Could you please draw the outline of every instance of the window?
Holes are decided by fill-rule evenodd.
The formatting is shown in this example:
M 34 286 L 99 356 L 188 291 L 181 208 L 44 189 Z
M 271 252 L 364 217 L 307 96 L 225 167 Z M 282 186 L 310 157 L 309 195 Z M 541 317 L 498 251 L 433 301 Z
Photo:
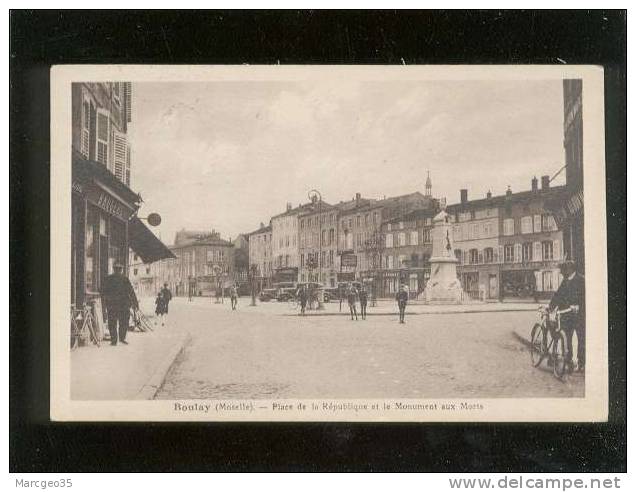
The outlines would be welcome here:
M 541 232 L 541 225 L 542 221 L 541 219 L 541 215 L 534 215 L 534 233 Z
M 389 231 L 393 230 L 392 229 L 391 223 L 388 223 L 387 226 L 387 230 Z
M 431 234 L 431 228 L 427 228 L 423 230 L 423 242 L 425 243 L 429 243 L 432 241 Z
M 508 219 L 504 219 L 503 226 L 504 224 L 504 234 L 505 236 L 509 236 L 514 235 L 514 221 L 513 217 Z
M 150 274 L 150 267 L 147 267 L 146 270 L 146 274 Z
M 480 229 L 479 224 L 474 224 L 472 225 L 471 238 L 474 239 L 478 239 L 480 236 Z
M 327 232 L 326 230 L 322 230 L 321 233 L 321 244 L 324 246 L 326 246 L 327 236 Z
M 405 233 L 399 233 L 398 236 L 398 246 L 405 246 L 406 244 L 406 237 Z
M 401 220 L 398 225 L 400 230 L 404 228 L 404 224 Z
M 508 244 L 504 246 L 504 262 L 509 263 L 513 262 L 514 260 L 514 245 L 510 244 Z
M 416 231 L 411 231 L 410 236 L 411 236 L 410 240 L 410 244 L 413 245 L 418 245 L 418 232 Z
M 454 252 L 456 258 L 461 265 L 462 262 L 462 250 L 458 249 L 457 248 Z
M 524 262 L 528 262 L 533 260 L 533 243 L 529 242 L 527 242 L 522 244 L 522 261 Z
M 361 217 L 359 214 L 356 218 L 356 224 L 359 228 L 361 224 Z
M 304 229 L 305 224 L 305 220 L 303 219 L 301 219 L 300 224 L 300 229 Z
M 376 224 L 378 220 L 378 214 L 379 213 L 375 212 L 373 214 L 373 223 Z
M 543 291 L 552 291 L 556 289 L 554 289 L 553 280 L 553 276 L 551 271 L 544 271 L 542 274 L 543 287 Z
M 533 220 L 532 216 L 525 216 L 521 218 L 521 233 L 524 234 L 528 234 L 533 232 Z
M 386 267 L 389 269 L 393 269 L 394 267 L 393 260 L 393 256 L 387 256 L 386 259 Z
M 557 229 L 555 221 L 553 216 L 548 214 L 544 214 L 542 217 L 542 227 L 543 231 L 553 231 Z
M 138 275 L 138 269 L 136 268 L 134 268 L 133 273 L 135 276 Z
M 492 236 L 493 234 L 493 223 L 490 221 L 486 221 L 483 227 L 484 235 L 483 237 L 487 238 Z
M 387 234 L 386 237 L 386 242 L 385 247 L 388 248 L 392 248 L 393 246 L 393 235 L 391 234 Z
M 469 252 L 469 263 L 472 264 L 477 264 L 479 261 L 479 257 L 478 250 L 476 249 L 470 249 Z
M 97 120 L 97 161 L 107 166 L 109 157 L 109 137 L 110 133 L 109 120 L 109 115 L 108 111 L 102 109 L 98 109 Z
M 514 261 L 518 263 L 522 261 L 522 245 L 518 243 L 516 243 L 514 249 L 514 257 L 515 255 Z
M 462 239 L 462 227 L 459 225 L 454 225 L 453 228 L 453 232 L 455 241 L 461 241 Z M 430 242 L 425 240 L 424 242 Z M 426 231 L 425 233 L 425 238 L 426 236 Z
M 369 214 L 367 214 L 369 213 L 365 214 L 364 219 L 364 224 L 367 225 L 369 224 Z
M 553 242 L 551 241 L 544 241 L 540 244 L 542 244 L 542 252 L 543 260 L 546 261 L 553 260 L 554 258 Z
M 534 242 L 533 245 L 533 257 L 534 261 L 542 261 L 543 256 L 542 255 L 542 246 L 541 242 Z
M 494 261 L 494 253 L 493 248 L 485 248 L 484 251 L 484 262 L 487 263 L 493 263 Z

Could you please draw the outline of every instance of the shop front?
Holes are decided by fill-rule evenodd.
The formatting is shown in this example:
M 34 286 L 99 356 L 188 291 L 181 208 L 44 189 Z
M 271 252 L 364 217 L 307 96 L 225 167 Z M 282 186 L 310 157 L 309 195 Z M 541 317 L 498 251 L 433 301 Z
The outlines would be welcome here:
M 104 314 L 100 300 L 100 294 L 105 278 L 114 271 L 114 265 L 121 264 L 124 269 L 124 274 L 128 275 L 129 248 L 139 255 L 144 263 L 150 263 L 173 255 L 135 215 L 139 207 L 140 197 L 119 180 L 100 163 L 86 159 L 78 153 L 74 153 L 72 165 L 71 234 L 71 302 L 77 310 L 86 306 L 93 306 L 99 327 L 103 329 Z

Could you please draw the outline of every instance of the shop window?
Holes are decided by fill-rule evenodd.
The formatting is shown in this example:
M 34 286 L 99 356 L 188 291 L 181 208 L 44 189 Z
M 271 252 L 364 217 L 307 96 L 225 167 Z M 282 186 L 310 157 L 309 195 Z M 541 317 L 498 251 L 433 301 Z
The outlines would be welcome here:
M 528 262 L 533 260 L 533 243 L 529 242 L 527 242 L 522 244 L 522 261 L 524 262 Z

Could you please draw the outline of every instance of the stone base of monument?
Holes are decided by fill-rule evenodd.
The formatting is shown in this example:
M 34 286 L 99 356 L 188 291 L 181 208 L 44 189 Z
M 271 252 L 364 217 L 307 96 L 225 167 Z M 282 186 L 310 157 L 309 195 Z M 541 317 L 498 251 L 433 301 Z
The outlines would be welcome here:
M 425 298 L 427 303 L 432 304 L 461 304 L 469 297 L 464 294 L 461 284 L 456 275 L 456 265 L 457 261 L 453 258 L 442 257 L 444 258 L 431 258 L 431 276 L 427 284 L 425 291 Z

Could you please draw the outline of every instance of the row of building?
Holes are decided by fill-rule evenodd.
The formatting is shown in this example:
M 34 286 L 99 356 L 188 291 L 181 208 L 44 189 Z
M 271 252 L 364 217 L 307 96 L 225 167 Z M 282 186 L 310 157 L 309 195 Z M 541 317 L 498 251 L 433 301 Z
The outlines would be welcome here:
M 430 276 L 432 218 L 444 208 L 453 220 L 453 242 L 458 263 L 458 272 L 464 291 L 474 298 L 497 299 L 526 297 L 543 298 L 551 296 L 560 283 L 558 264 L 566 257 L 577 261 L 579 270 L 584 272 L 583 229 L 583 156 L 581 103 L 582 89 L 580 80 L 565 80 L 564 85 L 564 137 L 566 186 L 551 186 L 550 176 L 529 179 L 529 189 L 517 193 L 509 189 L 496 197 L 489 191 L 481 197 L 469 199 L 468 190 L 462 189 L 457 203 L 447 205 L 444 199 L 433 198 L 431 177 L 427 176 L 424 191 L 380 199 L 367 198 L 358 193 L 350 200 L 330 204 L 315 193 L 310 202 L 293 206 L 289 202 L 284 210 L 252 232 L 227 241 L 214 231 L 179 231 L 170 250 L 174 257 L 148 265 L 131 256 L 131 280 L 141 294 L 154 293 L 165 281 L 177 295 L 209 295 L 234 283 L 259 290 L 287 282 L 318 282 L 331 289 L 343 282 L 359 281 L 367 284 L 373 296 L 390 297 L 405 283 L 413 296 L 421 295 Z
M 433 218 L 444 207 L 453 219 L 453 241 L 461 280 L 465 291 L 473 297 L 492 298 L 551 295 L 558 285 L 558 264 L 564 257 L 563 234 L 558 228 L 547 204 L 565 200 L 567 192 L 564 186 L 552 187 L 548 176 L 542 177 L 542 185 L 533 177 L 529 191 L 514 193 L 509 189 L 502 196 L 493 196 L 489 191 L 483 198 L 468 200 L 468 190 L 461 190 L 459 203 L 448 205 L 432 197 L 432 182 L 428 176 L 424 195 L 418 192 L 401 196 L 379 199 L 363 198 L 359 193 L 350 201 L 331 204 L 315 199 L 272 217 L 270 222 L 248 235 L 250 265 L 254 265 L 259 286 L 269 286 L 281 282 L 318 282 L 333 289 L 338 283 L 355 280 L 369 284 L 372 293 L 380 297 L 392 296 L 402 284 L 406 284 L 414 297 L 422 292 L 430 275 L 431 237 Z

